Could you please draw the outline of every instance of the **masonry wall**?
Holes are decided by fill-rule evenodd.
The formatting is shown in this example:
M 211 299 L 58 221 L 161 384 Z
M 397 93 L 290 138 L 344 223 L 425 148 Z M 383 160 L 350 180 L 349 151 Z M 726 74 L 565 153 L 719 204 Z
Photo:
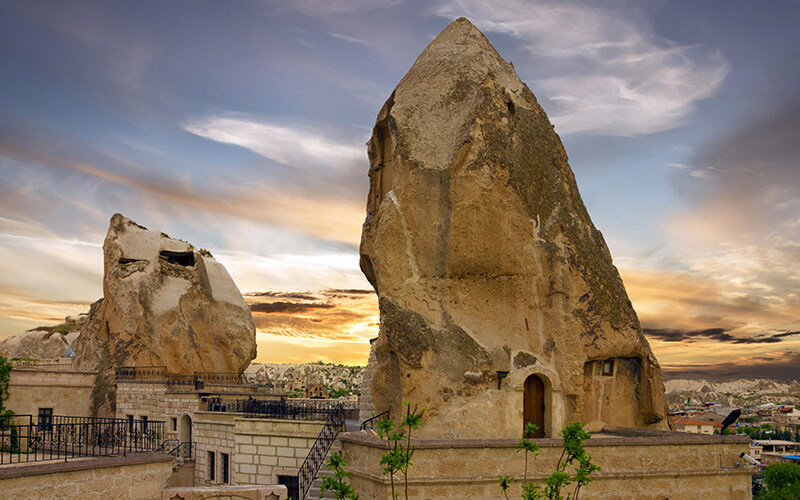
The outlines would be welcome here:
M 161 454 L 142 454 L 125 457 L 109 457 L 77 460 L 73 462 L 64 462 L 20 465 L 16 467 L 3 466 L 0 470 L 0 498 L 19 500 L 36 500 L 50 498 L 84 500 L 126 499 L 139 500 L 149 500 L 161 498 L 161 490 L 167 486 L 168 480 L 172 474 L 172 457 Z
M 296 476 L 310 449 L 324 426 L 324 422 L 312 421 L 295 421 L 252 418 L 245 418 L 242 414 L 215 412 L 196 412 L 195 417 L 195 440 L 196 444 L 195 485 L 202 486 L 222 484 L 221 466 L 222 454 L 226 453 L 230 458 L 230 484 L 242 485 L 267 484 L 278 484 L 278 476 Z M 215 453 L 215 478 L 212 482 L 209 477 L 210 452 Z
M 196 486 L 202 486 L 223 484 L 221 470 L 221 453 L 227 453 L 232 463 L 234 459 L 234 430 L 236 414 L 220 412 L 197 412 L 194 416 L 193 438 L 196 446 L 194 478 Z M 216 473 L 213 482 L 209 476 L 209 452 L 214 452 L 216 457 L 215 464 Z M 233 467 L 229 469 L 231 475 L 228 485 L 234 482 Z
M 180 417 L 185 414 L 191 415 L 200 409 L 200 395 L 194 390 L 175 390 L 163 382 L 117 382 L 117 418 L 125 418 L 129 415 L 133 415 L 137 418 L 144 416 L 151 420 L 165 421 L 166 439 L 179 439 Z M 176 421 L 172 422 L 173 417 Z
M 324 422 L 237 418 L 234 430 L 235 454 L 234 475 L 237 484 L 277 484 L 279 475 L 295 476 L 305 460 L 314 442 L 324 427 Z
M 92 372 L 38 369 L 12 369 L 9 384 L 9 398 L 6 402 L 5 406 L 19 415 L 31 414 L 36 416 L 40 408 L 52 408 L 55 415 L 89 416 L 90 412 L 91 393 L 95 376 Z
M 623 435 L 599 434 L 586 442 L 586 448 L 602 471 L 592 474 L 593 482 L 581 490 L 581 497 L 615 500 L 665 500 L 707 498 L 745 500 L 751 498 L 751 477 L 754 471 L 739 458 L 739 453 L 748 451 L 748 440 L 737 436 L 704 436 L 651 430 L 656 434 Z M 413 465 L 409 470 L 409 498 L 419 500 L 428 499 L 499 498 L 502 494 L 497 482 L 500 475 L 514 476 L 509 498 L 520 498 L 525 458 L 514 450 L 514 440 L 470 440 L 448 441 L 418 441 Z M 353 475 L 351 484 L 362 498 L 391 499 L 390 479 L 383 477 L 379 458 L 386 451 L 383 443 L 370 430 L 341 435 L 343 453 Z M 535 459 L 529 457 L 528 479 L 538 483 L 554 469 L 561 453 L 561 439 L 536 439 L 542 450 Z

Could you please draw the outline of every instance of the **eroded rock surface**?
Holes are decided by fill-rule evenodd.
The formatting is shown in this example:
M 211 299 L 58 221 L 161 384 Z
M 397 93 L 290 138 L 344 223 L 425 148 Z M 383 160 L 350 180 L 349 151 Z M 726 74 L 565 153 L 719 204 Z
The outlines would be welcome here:
M 113 370 L 120 366 L 165 366 L 170 374 L 191 374 L 195 372 L 235 372 L 241 374 L 256 355 L 255 329 L 250 311 L 237 287 L 224 268 L 207 251 L 195 249 L 191 244 L 145 228 L 117 213 L 112 217 L 104 245 L 104 298 L 93 304 L 75 346 L 75 363 L 79 368 L 99 369 L 94 405 L 96 412 L 113 407 Z
M 79 335 L 79 331 L 68 331 L 64 329 L 58 332 L 52 328 L 42 327 L 23 332 L 9 337 L 0 342 L 0 355 L 12 358 L 50 359 L 64 356 L 68 349 Z
M 532 92 L 477 28 L 463 17 L 449 25 L 422 53 L 380 111 L 369 143 L 370 191 L 361 244 L 361 268 L 378 293 L 382 325 L 368 384 L 377 413 L 391 406 L 398 418 L 403 399 L 430 409 L 421 436 L 445 438 L 518 438 L 525 416 L 526 379 L 533 374 L 543 382 L 544 433 L 552 437 L 570 420 L 581 420 L 597 431 L 605 425 L 666 428 L 664 390 L 660 368 L 648 345 L 601 233 L 595 228 L 583 204 L 562 143 Z

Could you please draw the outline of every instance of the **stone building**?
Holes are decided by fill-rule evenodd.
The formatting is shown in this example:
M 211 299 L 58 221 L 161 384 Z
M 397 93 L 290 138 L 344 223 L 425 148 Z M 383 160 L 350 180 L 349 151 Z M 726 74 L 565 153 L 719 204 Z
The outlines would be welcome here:
M 18 415 L 32 415 L 34 419 L 46 421 L 51 415 L 89 416 L 90 412 L 91 395 L 97 371 L 81 370 L 74 368 L 70 358 L 57 358 L 46 360 L 24 360 L 12 361 L 12 369 L 9 382 L 9 397 L 4 406 Z

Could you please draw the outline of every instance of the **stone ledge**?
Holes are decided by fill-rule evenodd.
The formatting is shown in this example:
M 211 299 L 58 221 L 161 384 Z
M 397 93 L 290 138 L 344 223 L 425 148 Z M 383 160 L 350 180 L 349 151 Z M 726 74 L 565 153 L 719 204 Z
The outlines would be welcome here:
M 645 446 L 650 446 L 702 444 L 741 444 L 750 442 L 749 436 L 730 435 L 726 436 L 697 434 L 669 431 L 615 427 L 604 427 L 602 433 L 593 435 L 594 439 L 590 439 L 584 442 L 585 447 L 630 445 Z M 514 448 L 518 440 L 514 439 L 465 439 L 461 440 L 413 440 L 417 449 L 465 448 Z M 376 448 L 388 449 L 386 441 L 378 438 L 377 433 L 373 430 L 367 431 L 356 431 L 340 434 L 339 438 L 343 442 L 348 442 Z M 558 438 L 537 438 L 530 440 L 542 447 L 562 447 L 562 440 Z
M 735 468 L 729 468 L 694 470 L 678 470 L 644 471 L 635 470 L 610 472 L 593 472 L 591 476 L 592 480 L 601 479 L 622 479 L 647 477 L 652 478 L 681 478 L 695 476 L 700 477 L 734 475 L 741 475 L 752 476 L 754 472 L 754 466 L 745 465 Z M 443 476 L 409 476 L 407 484 L 454 484 L 484 482 L 496 484 L 498 480 L 498 475 Z M 388 476 L 382 476 L 362 471 L 349 471 L 354 476 L 389 485 L 391 481 Z M 540 481 L 550 475 L 533 471 L 527 473 L 528 481 Z M 513 479 L 520 480 L 519 476 Z
M 0 480 L 22 477 L 76 471 L 90 469 L 96 469 L 154 463 L 172 462 L 174 457 L 164 453 L 133 453 L 125 456 L 75 458 L 71 461 L 45 462 L 33 462 L 11 465 L 3 465 L 0 469 Z

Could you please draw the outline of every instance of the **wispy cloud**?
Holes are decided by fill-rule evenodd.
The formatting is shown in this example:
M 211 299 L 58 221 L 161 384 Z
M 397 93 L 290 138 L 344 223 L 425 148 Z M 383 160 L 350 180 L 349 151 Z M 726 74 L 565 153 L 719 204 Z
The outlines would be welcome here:
M 754 336 L 738 337 L 731 334 L 725 328 L 713 328 L 702 330 L 686 331 L 671 329 L 649 329 L 645 328 L 644 333 L 649 337 L 668 342 L 686 342 L 690 343 L 699 340 L 713 340 L 735 344 L 769 344 L 782 342 L 784 338 L 800 335 L 800 331 L 788 332 L 783 332 L 775 334 L 763 334 Z
M 352 43 L 362 45 L 369 46 L 372 44 L 366 40 L 358 38 L 337 33 L 330 33 L 331 37 Z
M 283 164 L 300 168 L 317 168 L 332 171 L 340 171 L 357 163 L 366 164 L 366 149 L 355 140 L 350 143 L 344 143 L 331 140 L 316 128 L 308 126 L 291 126 L 238 114 L 224 114 L 197 119 L 184 124 L 184 129 L 193 134 L 218 142 L 240 146 L 264 157 Z
M 762 356 L 744 356 L 731 361 L 704 364 L 692 363 L 662 367 L 665 373 L 666 378 L 684 378 L 699 379 L 728 380 L 743 378 L 764 378 L 790 380 L 800 380 L 800 352 L 785 352 Z
M 452 19 L 466 14 L 481 30 L 508 35 L 519 39 L 528 51 L 531 67 L 538 71 L 533 76 L 533 91 L 549 101 L 548 114 L 560 133 L 590 133 L 629 136 L 654 133 L 679 126 L 692 111 L 696 102 L 711 96 L 717 91 L 729 70 L 729 66 L 719 52 L 690 46 L 681 46 L 655 34 L 644 17 L 627 3 L 614 9 L 585 3 L 512 0 L 500 3 L 489 3 L 479 0 L 448 0 L 438 6 L 435 13 Z
M 251 309 L 260 341 L 276 343 L 278 337 L 281 345 L 307 346 L 309 342 L 337 342 L 339 346 L 338 357 L 344 356 L 363 364 L 367 360 L 358 358 L 368 353 L 368 340 L 378 335 L 379 319 L 376 295 L 370 290 L 322 290 L 321 291 L 281 292 L 276 291 L 249 293 L 245 297 Z M 258 361 L 275 361 L 274 352 L 260 352 Z

